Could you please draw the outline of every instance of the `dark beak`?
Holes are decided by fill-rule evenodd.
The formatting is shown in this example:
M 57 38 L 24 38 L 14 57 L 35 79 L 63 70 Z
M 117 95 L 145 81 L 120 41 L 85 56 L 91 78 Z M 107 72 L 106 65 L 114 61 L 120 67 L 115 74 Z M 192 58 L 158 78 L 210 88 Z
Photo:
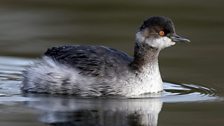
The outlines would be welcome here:
M 176 34 L 172 34 L 174 35 L 170 35 L 172 36 L 170 37 L 173 42 L 190 42 L 190 40 L 186 38 L 180 36 Z

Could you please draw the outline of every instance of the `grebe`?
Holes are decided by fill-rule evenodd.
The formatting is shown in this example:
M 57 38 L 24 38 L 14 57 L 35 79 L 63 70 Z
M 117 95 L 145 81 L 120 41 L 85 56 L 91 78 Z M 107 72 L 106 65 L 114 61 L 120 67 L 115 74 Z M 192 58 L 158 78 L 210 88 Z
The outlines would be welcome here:
M 66 46 L 54 47 L 47 50 L 41 60 L 36 61 L 25 70 L 23 74 L 24 77 L 21 88 L 23 92 L 39 93 L 73 95 L 84 96 L 99 96 L 118 95 L 130 97 L 132 96 L 136 96 L 147 93 L 157 93 L 163 90 L 162 81 L 159 69 L 158 60 L 159 52 L 163 49 L 170 46 L 175 45 L 176 42 L 189 42 L 191 41 L 176 34 L 172 20 L 166 17 L 160 16 L 153 16 L 143 22 L 136 34 L 136 41 L 134 51 L 134 57 L 129 56 L 123 52 L 112 48 L 101 46 L 92 46 L 82 45 Z

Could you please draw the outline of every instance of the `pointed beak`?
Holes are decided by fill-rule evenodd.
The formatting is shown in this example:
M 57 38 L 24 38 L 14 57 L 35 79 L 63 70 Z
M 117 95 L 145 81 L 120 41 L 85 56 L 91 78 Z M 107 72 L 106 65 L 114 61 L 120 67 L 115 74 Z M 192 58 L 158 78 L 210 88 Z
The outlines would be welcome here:
M 181 36 L 177 35 L 178 34 L 174 34 L 170 36 L 171 40 L 174 42 L 190 42 L 190 40 Z

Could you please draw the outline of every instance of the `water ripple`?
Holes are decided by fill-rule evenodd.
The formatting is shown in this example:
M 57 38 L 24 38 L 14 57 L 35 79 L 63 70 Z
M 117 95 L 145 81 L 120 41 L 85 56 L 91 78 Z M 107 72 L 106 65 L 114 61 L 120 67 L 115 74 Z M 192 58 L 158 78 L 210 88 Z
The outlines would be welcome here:
M 150 98 L 154 97 L 160 98 L 165 102 L 188 102 L 207 101 L 214 100 L 218 98 L 214 89 L 198 85 L 190 84 L 180 84 L 170 83 L 164 82 L 164 90 L 162 93 L 154 94 L 147 94 L 137 97 L 133 97 L 136 98 Z M 0 57 L 0 101 L 3 100 L 3 97 L 12 97 L 7 99 L 10 100 L 8 101 L 13 100 L 17 101 L 20 98 L 25 98 L 21 95 L 20 86 L 22 78 L 22 71 L 24 70 L 25 66 L 29 64 L 32 60 L 22 59 L 18 58 Z M 16 96 L 18 97 L 13 97 Z

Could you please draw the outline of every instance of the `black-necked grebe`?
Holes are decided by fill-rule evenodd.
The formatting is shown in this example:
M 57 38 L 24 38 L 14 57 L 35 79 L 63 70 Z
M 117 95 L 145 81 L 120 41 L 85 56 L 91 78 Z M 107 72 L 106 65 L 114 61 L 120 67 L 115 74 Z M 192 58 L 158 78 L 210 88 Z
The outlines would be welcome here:
M 112 95 L 131 96 L 135 96 L 147 93 L 156 93 L 163 90 L 162 81 L 159 69 L 158 60 L 158 56 L 160 51 L 165 48 L 173 45 L 177 42 L 189 42 L 188 39 L 178 36 L 175 31 L 173 23 L 169 18 L 160 16 L 154 16 L 144 21 L 136 34 L 136 41 L 134 51 L 134 57 L 132 58 L 122 51 L 102 46 L 87 46 L 79 45 L 55 47 L 47 50 L 41 60 L 37 61 L 28 67 L 24 73 L 23 85 L 21 89 L 25 92 L 39 93 L 60 94 L 87 96 L 99 96 Z

